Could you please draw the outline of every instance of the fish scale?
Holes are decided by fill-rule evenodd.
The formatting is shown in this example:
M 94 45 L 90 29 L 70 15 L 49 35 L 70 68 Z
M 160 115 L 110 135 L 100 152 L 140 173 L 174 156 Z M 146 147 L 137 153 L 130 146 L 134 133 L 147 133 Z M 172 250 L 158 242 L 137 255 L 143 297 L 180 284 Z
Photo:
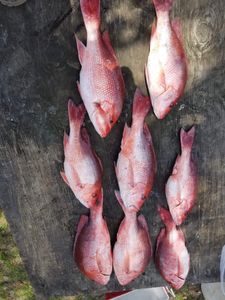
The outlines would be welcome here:
M 94 206 L 98 198 L 101 193 L 102 171 L 101 166 L 99 160 L 96 155 L 92 149 L 86 129 L 82 128 L 82 125 L 86 111 L 83 105 L 75 106 L 71 100 L 69 100 L 68 105 L 68 110 L 70 126 L 70 133 L 68 137 L 65 133 L 64 140 L 64 153 L 65 157 L 64 164 L 64 172 L 60 172 L 64 180 L 70 187 L 78 200 L 84 205 L 89 208 Z
M 154 149 L 150 132 L 145 122 L 145 118 L 149 111 L 150 107 L 150 101 L 148 97 L 142 95 L 141 90 L 136 89 L 133 102 L 132 125 L 130 128 L 126 125 L 125 126 L 123 136 L 121 143 L 121 150 L 119 154 L 116 166 L 116 174 L 121 195 L 124 204 L 127 209 L 136 211 L 140 209 L 151 191 L 156 170 L 156 161 Z
M 79 89 L 81 96 L 91 121 L 101 137 L 106 137 L 109 133 L 117 121 L 120 115 L 122 110 L 125 92 L 125 88 L 121 70 L 118 63 L 116 56 L 111 44 L 108 33 L 106 32 L 102 34 L 100 32 L 100 0 L 80 0 L 82 13 L 87 33 L 87 43 L 86 47 L 76 38 L 79 58 L 81 65 Z
M 145 269 L 149 262 L 152 255 L 152 249 L 151 242 L 148 230 L 147 223 L 143 215 L 139 215 L 137 218 L 137 213 L 129 211 L 125 206 L 119 192 L 115 192 L 118 201 L 120 204 L 125 214 L 124 218 L 120 225 L 117 235 L 117 240 L 114 246 L 113 253 L 113 264 L 114 270 L 118 280 L 121 285 L 126 285 L 143 273 Z
M 178 20 L 170 22 L 169 16 L 169 12 L 171 9 L 173 1 L 171 0 L 153 0 L 156 9 L 157 21 L 153 23 L 150 45 L 150 50 L 147 63 L 145 70 L 145 74 L 150 97 L 155 115 L 159 119 L 163 119 L 171 110 L 173 106 L 177 104 L 184 91 L 187 79 L 187 67 L 185 55 L 180 32 L 180 24 Z
M 194 205 L 196 200 L 197 192 L 197 171 L 196 164 L 192 158 L 191 152 L 195 134 L 195 127 L 192 127 L 187 133 L 182 128 L 180 133 L 181 151 L 182 149 L 181 155 L 178 155 L 174 166 L 173 171 L 166 184 L 165 193 L 166 193 L 167 201 L 169 206 L 170 212 L 176 225 L 181 225 L 184 221 Z
M 177 228 L 168 210 L 167 210 L 162 207 L 158 207 L 158 211 L 161 218 L 165 225 L 165 228 L 162 228 L 157 238 L 155 258 L 156 265 L 160 272 L 162 276 L 172 287 L 176 289 L 180 289 L 184 284 L 189 271 L 190 265 L 190 257 L 187 249 L 185 245 L 185 238 L 182 230 Z
M 156 161 L 150 132 L 145 123 L 145 118 L 150 109 L 150 101 L 148 97 L 142 95 L 141 91 L 137 88 L 134 96 L 132 116 L 132 124 L 130 128 L 125 124 L 121 145 L 121 149 L 116 166 L 116 174 L 120 191 L 115 193 L 118 201 L 123 209 L 125 216 L 120 225 L 117 235 L 117 239 L 113 251 L 113 264 L 115 273 L 120 284 L 125 285 L 129 283 L 140 275 L 144 271 L 150 260 L 152 253 L 151 242 L 146 221 L 143 215 L 136 216 L 150 192 L 152 187 L 156 169 Z

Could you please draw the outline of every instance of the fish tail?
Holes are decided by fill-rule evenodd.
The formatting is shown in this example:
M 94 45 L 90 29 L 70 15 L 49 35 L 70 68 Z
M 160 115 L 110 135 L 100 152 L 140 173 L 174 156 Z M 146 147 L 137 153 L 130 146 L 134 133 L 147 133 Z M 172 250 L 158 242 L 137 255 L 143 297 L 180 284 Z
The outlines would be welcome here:
M 151 105 L 150 100 L 148 96 L 144 96 L 139 88 L 137 88 L 135 92 L 133 103 L 133 115 L 132 113 L 133 122 L 141 122 L 143 123 L 145 118 L 147 115 L 151 107 Z
M 100 0 L 80 0 L 80 4 L 85 26 L 88 32 L 90 31 L 97 30 L 99 29 L 100 25 Z
M 195 128 L 194 126 L 187 132 L 182 128 L 180 132 L 180 136 L 181 148 L 183 152 L 186 149 L 191 149 L 194 141 L 195 133 Z
M 71 99 L 69 99 L 68 104 L 68 111 L 70 127 L 71 132 L 74 129 L 80 132 L 80 129 L 83 123 L 86 111 L 86 110 L 83 104 L 76 106 Z
M 172 7 L 173 1 L 174 0 L 153 0 L 153 1 L 156 11 L 170 11 Z
M 160 216 L 161 219 L 165 225 L 165 226 L 170 228 L 176 226 L 169 211 L 163 207 L 159 205 L 158 208 L 158 212 Z

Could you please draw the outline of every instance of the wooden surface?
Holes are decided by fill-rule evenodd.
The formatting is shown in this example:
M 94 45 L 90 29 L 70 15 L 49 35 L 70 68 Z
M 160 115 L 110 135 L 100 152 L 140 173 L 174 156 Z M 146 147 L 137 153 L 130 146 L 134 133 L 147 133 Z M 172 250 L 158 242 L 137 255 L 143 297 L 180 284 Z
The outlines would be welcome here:
M 116 290 L 121 289 L 113 274 L 109 284 L 105 287 L 98 286 L 82 276 L 73 262 L 72 249 L 76 225 L 81 214 L 88 212 L 76 199 L 60 177 L 59 172 L 62 168 L 63 158 L 62 138 L 64 129 L 68 128 L 67 109 L 67 100 L 70 95 L 77 104 L 81 101 L 75 83 L 78 78 L 80 67 L 73 35 L 74 31 L 85 41 L 85 33 L 78 1 L 28 0 L 25 4 L 14 8 L 6 7 L 0 4 L 0 121 L 0 204 L 6 215 L 33 285 L 42 300 L 46 295 L 71 295 L 79 292 L 100 294 L 108 290 Z M 225 88 L 224 80 L 225 54 L 225 35 L 224 0 L 175 0 L 172 16 L 181 18 L 185 46 L 189 63 L 189 79 L 185 93 L 180 102 L 166 119 L 159 121 L 151 113 L 147 120 L 152 132 L 158 163 L 158 171 L 153 191 L 142 210 L 148 222 L 153 244 L 162 224 L 156 213 L 156 203 L 165 203 L 164 184 L 171 172 L 174 161 L 179 150 L 178 132 L 182 125 L 187 128 L 196 123 L 197 132 L 193 152 L 198 164 L 199 180 L 199 188 L 197 204 L 182 227 L 185 233 L 191 257 L 191 270 L 188 277 L 188 283 L 211 282 L 219 279 L 219 255 L 225 240 Z M 117 159 L 124 122 L 129 119 L 132 99 L 136 85 L 146 92 L 143 69 L 148 55 L 150 29 L 155 15 L 153 7 L 150 0 L 102 0 L 102 29 L 108 29 L 123 70 L 127 91 L 123 114 L 118 123 L 109 136 L 104 141 L 98 136 L 87 118 L 86 123 L 93 145 L 103 162 L 104 170 L 104 214 L 109 226 L 113 244 L 123 214 L 112 191 L 117 187 L 113 165 L 113 161 Z M 160 285 L 164 283 L 151 262 L 145 273 L 126 288 L 140 288 Z

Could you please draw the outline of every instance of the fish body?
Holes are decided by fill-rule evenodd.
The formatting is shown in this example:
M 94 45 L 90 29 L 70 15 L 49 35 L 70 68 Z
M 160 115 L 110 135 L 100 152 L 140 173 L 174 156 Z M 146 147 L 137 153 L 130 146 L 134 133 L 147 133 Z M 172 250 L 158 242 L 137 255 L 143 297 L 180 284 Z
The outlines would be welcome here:
M 157 238 L 156 250 L 155 259 L 156 264 L 162 276 L 172 287 L 176 289 L 180 289 L 184 284 L 189 271 L 190 265 L 190 259 L 188 251 L 185 245 L 185 239 L 184 235 L 182 231 L 176 227 L 176 225 L 173 221 L 169 211 L 161 207 L 160 206 L 159 213 L 161 218 L 165 225 L 165 228 L 161 229 L 161 230 Z
M 153 23 L 150 44 L 150 51 L 145 71 L 146 79 L 154 112 L 158 119 L 163 119 L 171 110 L 173 106 L 177 104 L 178 101 L 183 94 L 187 79 L 187 66 L 184 49 L 182 44 L 181 27 L 179 20 L 170 21 L 169 12 L 172 6 L 173 0 L 153 0 L 156 11 L 157 21 Z
M 102 195 L 94 207 L 90 209 L 90 217 L 82 215 L 79 221 L 77 232 L 74 245 L 74 257 L 75 261 L 79 268 L 82 273 L 90 279 L 102 285 L 106 285 L 109 281 L 112 270 L 112 254 L 110 241 L 110 237 L 107 225 L 105 221 L 102 216 L 102 203 L 103 199 Z
M 80 73 L 80 83 L 78 83 L 78 88 L 91 121 L 101 137 L 106 137 L 118 119 L 121 113 L 123 105 L 125 90 L 122 74 L 115 52 L 111 44 L 108 32 L 100 33 L 100 0 L 80 0 L 81 9 L 87 33 L 87 43 L 86 48 L 76 36 L 79 59 L 82 67 Z
M 137 89 L 134 96 L 132 119 L 132 127 L 125 126 L 121 146 L 121 150 L 119 154 L 116 166 L 116 174 L 120 191 L 125 207 L 130 210 L 139 211 L 141 207 L 151 191 L 156 170 L 156 159 L 151 135 L 147 125 L 145 122 L 145 118 L 149 111 L 150 107 L 150 102 L 148 97 L 142 95 L 139 89 Z
M 71 100 L 69 100 L 68 105 L 69 122 L 70 126 L 70 132 L 69 137 L 65 132 L 64 137 L 64 153 L 65 157 L 64 164 L 64 172 L 60 172 L 62 177 L 72 190 L 76 197 L 82 204 L 88 208 L 93 207 L 101 194 L 102 180 L 102 167 L 99 159 L 92 149 L 87 131 L 82 126 L 86 111 L 84 105 L 75 106 Z
M 182 224 L 185 219 L 195 203 L 197 192 L 197 170 L 196 165 L 192 158 L 191 152 L 195 134 L 195 128 L 193 127 L 186 133 L 182 128 L 180 132 L 181 150 L 181 155 L 178 155 L 173 170 L 172 174 L 167 181 L 165 191 L 170 212 L 175 223 L 178 225 Z
M 119 193 L 116 191 L 116 196 L 124 211 L 125 216 L 123 220 L 120 225 L 117 235 L 117 240 L 114 247 L 113 252 L 113 265 L 116 276 L 118 280 L 121 285 L 126 285 L 139 276 L 146 268 L 149 262 L 152 255 L 152 251 L 150 238 L 146 221 L 143 215 L 139 215 L 137 218 L 136 212 L 132 212 L 128 211 L 124 205 Z

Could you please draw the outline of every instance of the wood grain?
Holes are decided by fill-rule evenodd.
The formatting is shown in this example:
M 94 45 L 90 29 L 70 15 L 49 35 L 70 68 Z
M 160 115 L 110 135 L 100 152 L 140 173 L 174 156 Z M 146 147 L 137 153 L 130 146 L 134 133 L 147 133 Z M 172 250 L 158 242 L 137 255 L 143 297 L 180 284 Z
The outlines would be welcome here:
M 62 181 L 59 174 L 63 164 L 63 152 L 62 143 L 63 131 L 68 125 L 66 106 L 68 97 L 72 97 L 77 104 L 81 101 L 75 83 L 79 76 L 80 67 L 73 35 L 74 30 L 85 42 L 85 33 L 78 0 L 65 1 L 42 0 L 38 1 L 28 1 L 22 6 L 11 8 L 0 5 L 0 103 L 1 107 L 0 116 L 0 204 L 6 215 L 33 285 L 41 299 L 50 295 L 72 295 L 80 292 L 101 294 L 107 290 L 122 290 L 113 275 L 107 287 L 100 287 L 82 276 L 73 262 L 72 249 L 76 225 L 81 214 L 88 212 L 74 197 L 71 191 Z M 148 222 L 153 244 L 162 224 L 156 213 L 156 206 L 158 202 L 165 204 L 164 185 L 171 172 L 174 161 L 179 150 L 179 130 L 182 126 L 188 128 L 195 123 L 197 131 L 193 152 L 198 165 L 199 187 L 197 204 L 182 227 L 187 239 L 187 246 L 191 255 L 191 270 L 187 281 L 191 283 L 218 281 L 219 277 L 219 264 L 220 252 L 225 240 L 225 87 L 224 82 L 225 52 L 224 0 L 175 0 L 171 16 L 180 18 L 182 23 L 183 37 L 189 65 L 189 78 L 185 93 L 180 102 L 164 121 L 158 121 L 151 113 L 147 120 L 152 132 L 158 163 L 158 172 L 153 191 L 142 211 Z M 148 55 L 150 31 L 155 14 L 154 9 L 149 0 L 118 0 L 112 1 L 102 0 L 102 29 L 109 30 L 112 43 L 118 55 L 123 70 L 127 91 L 123 113 L 117 125 L 105 140 L 99 139 L 87 117 L 86 122 L 93 146 L 103 161 L 104 171 L 104 214 L 110 229 L 113 245 L 122 215 L 122 211 L 114 196 L 114 190 L 117 186 L 113 164 L 118 154 L 124 121 L 130 121 L 130 111 L 133 95 L 136 85 L 146 92 L 143 70 Z M 126 288 L 138 288 L 161 285 L 163 282 L 151 261 L 145 273 Z

